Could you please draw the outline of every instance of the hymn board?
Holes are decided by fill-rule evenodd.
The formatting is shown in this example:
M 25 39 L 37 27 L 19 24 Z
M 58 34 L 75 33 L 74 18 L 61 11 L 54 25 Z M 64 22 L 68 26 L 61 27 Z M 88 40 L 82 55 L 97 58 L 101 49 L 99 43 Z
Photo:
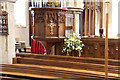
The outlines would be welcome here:
M 8 13 L 5 11 L 1 11 L 0 9 L 0 35 L 8 35 Z
M 34 12 L 34 23 L 33 21 L 34 25 L 34 39 L 35 39 L 42 42 L 42 43 L 45 47 L 47 51 L 47 54 L 50 54 L 51 50 L 51 47 L 54 45 L 56 45 L 56 47 L 59 47 L 59 51 L 61 47 L 59 44 L 61 44 L 61 41 L 62 43 L 65 37 L 65 16 L 66 10 L 65 10 L 58 8 L 32 8 L 32 9 Z M 58 46 L 57 45 L 58 43 Z

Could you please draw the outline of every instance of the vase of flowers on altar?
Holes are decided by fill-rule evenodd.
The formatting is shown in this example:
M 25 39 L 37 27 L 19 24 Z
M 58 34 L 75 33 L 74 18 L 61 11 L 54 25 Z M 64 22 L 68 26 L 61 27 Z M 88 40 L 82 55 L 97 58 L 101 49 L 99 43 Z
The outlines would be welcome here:
M 74 56 L 81 56 L 82 47 L 85 45 L 82 43 L 80 35 L 78 34 L 72 33 L 74 34 L 69 35 L 71 36 L 65 39 L 64 40 L 64 46 L 62 51 L 63 53 L 67 53 L 67 55 Z

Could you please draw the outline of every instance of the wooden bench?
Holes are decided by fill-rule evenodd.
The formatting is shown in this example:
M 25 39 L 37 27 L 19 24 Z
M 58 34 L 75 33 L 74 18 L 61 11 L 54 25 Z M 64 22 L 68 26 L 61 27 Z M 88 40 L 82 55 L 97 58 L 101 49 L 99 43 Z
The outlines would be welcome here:
M 104 73 L 100 72 L 96 72 L 84 70 L 71 69 L 67 68 L 59 68 L 53 67 L 41 66 L 29 65 L 13 64 L 11 65 L 0 65 L 2 66 L 2 70 L 3 70 L 2 74 L 13 75 L 15 75 L 25 77 L 39 78 L 48 79 L 62 80 L 66 80 L 66 79 L 70 80 L 74 80 L 72 79 L 76 80 L 80 79 L 85 80 L 90 80 L 90 79 L 94 80 L 95 77 L 95 80 L 103 80 L 104 78 Z M 112 80 L 112 78 L 115 79 L 115 77 L 111 76 L 110 75 L 109 80 Z
M 40 65 L 51 66 L 60 67 L 74 69 L 79 69 L 86 70 L 97 71 L 104 72 L 104 65 L 103 64 L 99 64 L 87 63 L 78 62 L 68 61 L 62 61 L 58 60 L 60 61 L 56 60 L 58 61 L 54 60 L 41 59 L 29 58 L 22 57 L 20 58 L 16 58 L 17 60 L 16 64 L 25 64 Z M 109 72 L 112 73 L 116 73 L 117 74 L 119 69 L 118 66 L 115 66 L 109 65 Z
M 11 77 L 4 76 L 0 76 L 0 80 L 29 80 L 27 79 L 16 78 L 11 76 Z
M 105 68 L 104 63 L 104 59 L 96 58 L 90 58 L 78 57 L 62 56 L 46 55 L 30 54 L 23 54 L 25 53 L 20 54 L 22 53 L 18 54 L 20 53 L 16 54 L 17 57 L 21 57 L 22 58 L 17 58 L 17 61 L 19 61 L 15 63 L 22 64 L 26 64 L 41 65 L 52 66 L 61 67 L 73 69 L 80 69 L 84 70 L 99 71 L 104 72 L 104 66 Z M 118 65 L 119 67 L 119 63 L 120 61 L 118 60 L 109 59 L 109 73 L 114 73 L 118 74 L 119 69 Z M 72 65 L 74 66 L 71 66 Z
M 32 78 L 33 80 L 40 79 L 47 79 L 58 80 L 62 80 L 66 79 L 71 80 L 104 80 L 105 73 L 104 70 L 104 59 L 94 58 L 75 57 L 65 56 L 60 56 L 44 55 L 34 54 L 20 53 L 16 53 L 17 57 L 13 58 L 13 63 L 15 64 L 6 64 L 0 65 L 0 68 L 2 68 L 2 70 L 1 74 L 4 74 L 9 76 L 10 75 L 11 75 L 28 79 Z M 110 62 L 109 67 L 109 80 L 117 80 L 119 76 L 118 75 L 119 68 L 118 66 L 119 60 L 114 60 L 110 59 L 109 62 Z
M 52 55 L 44 55 L 38 54 L 34 54 L 28 53 L 30 54 L 24 53 L 17 53 L 16 56 L 19 57 L 23 57 L 21 58 L 25 57 L 30 58 L 40 59 L 53 60 L 60 61 L 58 60 L 63 61 L 69 61 L 76 62 L 89 63 L 102 64 L 104 65 L 105 63 L 104 64 L 105 60 L 106 59 L 98 58 L 94 58 L 86 57 L 88 58 L 84 57 L 76 57 L 66 56 L 54 55 L 50 56 Z M 110 61 L 108 63 L 110 64 L 108 65 L 119 66 L 120 62 L 120 60 L 109 59 L 108 61 Z

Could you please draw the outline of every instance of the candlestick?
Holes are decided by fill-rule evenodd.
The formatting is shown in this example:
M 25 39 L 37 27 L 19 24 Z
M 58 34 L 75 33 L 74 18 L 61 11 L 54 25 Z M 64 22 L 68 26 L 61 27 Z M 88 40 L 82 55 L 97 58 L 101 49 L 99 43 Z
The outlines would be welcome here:
M 106 10 L 108 14 L 108 9 L 110 1 L 108 0 L 106 0 Z
M 32 7 L 34 7 L 34 1 L 32 0 Z
M 106 0 L 106 8 L 107 6 L 106 11 L 107 9 L 106 18 L 106 32 L 105 45 L 105 79 L 108 79 L 108 20 L 109 22 L 108 16 L 109 18 L 108 13 L 109 1 L 110 0 Z

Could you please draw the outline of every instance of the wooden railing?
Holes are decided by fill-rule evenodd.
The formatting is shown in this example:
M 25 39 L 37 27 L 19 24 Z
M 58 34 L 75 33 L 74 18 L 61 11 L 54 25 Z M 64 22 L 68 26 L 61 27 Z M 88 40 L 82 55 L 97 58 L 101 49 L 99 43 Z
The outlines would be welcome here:
M 82 38 L 82 40 L 85 45 L 83 49 L 82 55 L 80 56 L 85 57 L 100 58 L 105 58 L 105 39 L 103 38 Z M 118 59 L 119 57 L 118 51 L 119 52 L 120 52 L 118 48 L 120 48 L 118 46 L 119 42 L 118 39 L 110 39 L 108 40 L 109 50 L 108 48 L 109 55 L 109 59 Z

